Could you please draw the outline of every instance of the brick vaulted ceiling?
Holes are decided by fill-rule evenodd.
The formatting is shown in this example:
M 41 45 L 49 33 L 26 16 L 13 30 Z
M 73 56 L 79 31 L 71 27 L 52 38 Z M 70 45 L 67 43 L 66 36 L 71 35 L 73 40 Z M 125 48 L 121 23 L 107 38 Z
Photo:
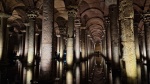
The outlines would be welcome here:
M 89 32 L 95 41 L 96 42 L 100 42 L 102 39 L 104 34 L 105 26 L 105 17 L 108 16 L 109 16 L 109 6 L 113 4 L 117 4 L 117 0 L 54 0 L 54 9 L 55 9 L 54 13 L 55 25 L 54 25 L 56 29 L 55 28 L 56 33 L 60 33 L 59 28 L 65 28 L 67 25 L 68 14 L 67 9 L 69 5 L 72 5 L 77 7 L 78 9 L 77 13 L 77 17 L 81 19 L 82 26 L 86 27 L 87 30 L 89 30 Z M 148 11 L 150 4 L 150 0 L 133 0 L 133 4 L 135 12 L 135 16 L 134 20 L 137 24 L 138 23 L 139 28 L 142 28 L 143 23 L 142 20 L 142 13 L 144 13 Z M 30 8 L 36 9 L 39 13 L 38 19 L 41 19 L 42 17 L 42 9 L 43 1 L 45 0 L 22 0 L 25 5 L 25 6 L 27 9 Z M 39 24 L 41 20 L 38 20 L 39 22 Z M 40 27 L 42 25 L 38 26 Z M 8 1 L 10 0 L 5 0 Z

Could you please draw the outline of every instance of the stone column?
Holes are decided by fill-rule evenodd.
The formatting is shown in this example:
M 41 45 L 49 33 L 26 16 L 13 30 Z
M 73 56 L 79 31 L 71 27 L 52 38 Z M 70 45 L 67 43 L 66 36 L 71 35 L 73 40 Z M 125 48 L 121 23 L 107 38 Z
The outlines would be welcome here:
M 54 6 L 54 0 L 44 0 L 43 3 L 43 12 L 42 27 L 42 35 L 41 50 L 41 56 L 40 71 L 40 80 L 45 80 L 47 81 L 51 79 L 52 78 L 51 75 L 52 74 L 51 72 L 52 68 L 51 70 L 52 66 L 52 42 L 53 38 L 52 40 L 53 34 L 53 21 L 54 23 L 53 19 L 54 13 L 53 14 Z
M 111 35 L 110 30 L 110 21 L 109 17 L 104 18 L 106 19 L 106 41 L 107 45 L 106 43 L 107 51 L 107 55 L 108 61 L 109 63 L 112 59 L 112 57 L 111 52 L 112 54 L 111 49 L 111 37 L 110 33 Z
M 29 29 L 28 43 L 28 51 L 27 62 L 28 67 L 29 66 L 33 65 L 34 61 L 35 49 L 34 43 L 35 37 L 35 19 L 36 15 L 35 14 L 31 12 L 32 13 L 28 14 L 29 20 L 29 26 L 30 24 Z
M 149 78 L 150 79 L 150 19 L 149 21 L 150 17 L 150 13 L 149 15 L 150 11 L 148 9 L 148 12 L 144 14 L 144 25 L 145 37 L 146 49 L 147 61 L 148 75 L 148 80 Z M 149 84 L 150 80 L 148 82 Z
M 7 27 L 7 18 L 10 17 L 10 16 L 3 13 L 0 13 L 0 61 L 3 60 L 4 61 L 5 60 L 6 61 L 5 57 L 6 59 L 7 57 L 8 47 L 8 43 L 9 39 L 8 41 L 9 36 L 8 31 L 9 29 Z
M 0 17 L 0 61 L 2 59 L 3 53 L 3 44 L 4 46 L 3 37 L 4 36 L 3 33 L 4 35 L 3 30 L 4 32 L 3 25 L 3 17 Z
M 73 63 L 74 59 L 73 61 L 74 55 L 74 40 L 73 42 L 74 38 L 74 22 L 76 15 L 76 6 L 71 6 L 69 7 L 68 16 L 68 24 L 67 39 L 67 47 L 66 45 L 67 51 L 66 57 L 67 67 L 68 69 L 66 73 L 66 84 L 73 84 Z
M 67 53 L 66 58 L 67 65 L 68 67 L 72 67 L 73 63 L 73 50 L 74 50 L 73 46 L 74 42 L 73 43 L 74 33 L 74 20 L 76 16 L 76 9 L 74 7 L 70 6 L 70 10 L 68 12 L 68 25 L 67 38 L 67 47 L 66 45 L 67 49 Z
M 28 49 L 28 43 L 29 31 L 29 25 L 27 26 L 26 24 L 26 28 L 25 39 L 25 46 L 24 53 L 25 61 L 27 61 Z
M 57 56 L 60 56 L 60 35 L 56 35 L 57 37 Z
M 38 33 L 35 33 L 35 56 L 38 56 L 38 45 L 39 47 L 38 43 L 39 35 Z
M 112 59 L 112 53 L 111 48 L 112 50 L 111 45 L 111 35 L 110 30 L 111 32 L 110 27 L 110 18 L 108 17 L 105 18 L 106 22 L 105 24 L 107 25 L 105 25 L 106 29 L 106 51 L 107 57 L 106 58 L 107 62 L 106 60 L 107 64 L 107 72 L 106 70 L 107 75 L 106 73 L 108 80 L 107 78 L 107 83 L 110 84 L 114 83 L 113 82 L 112 79 L 113 81 L 112 76 L 112 70 L 110 66 Z
M 75 45 L 75 50 L 76 62 L 80 62 L 80 27 L 76 27 L 76 38 L 75 42 L 76 40 Z
M 135 48 L 134 39 L 134 34 L 133 21 L 134 15 L 133 4 L 133 0 L 119 0 L 119 19 L 121 23 L 120 22 L 121 34 L 121 38 L 122 50 L 123 54 L 122 52 L 122 58 L 125 62 L 125 66 L 127 79 L 127 83 L 130 84 L 137 84 L 137 73 L 136 58 Z
M 60 41 L 60 59 L 63 59 L 64 49 L 64 39 L 62 35 L 61 34 Z
M 112 70 L 113 80 L 113 84 L 120 84 L 121 83 L 120 80 L 120 65 L 119 50 L 119 31 L 117 21 L 118 23 L 118 9 L 116 4 L 111 5 L 109 6 L 110 20 L 110 27 L 111 35 L 110 33 L 111 39 L 111 43 L 112 57 Z

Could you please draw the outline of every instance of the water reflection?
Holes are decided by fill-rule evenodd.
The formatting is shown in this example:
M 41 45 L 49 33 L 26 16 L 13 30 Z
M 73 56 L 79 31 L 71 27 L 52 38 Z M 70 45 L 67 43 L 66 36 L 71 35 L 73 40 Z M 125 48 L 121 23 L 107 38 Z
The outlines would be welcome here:
M 125 75 L 124 74 L 118 75 L 118 72 L 113 70 L 112 69 L 111 65 L 107 64 L 107 63 L 105 60 L 98 68 L 97 65 L 94 65 L 95 61 L 95 60 L 90 59 L 86 60 L 79 63 L 74 63 L 74 64 L 72 69 L 68 69 L 65 61 L 63 60 L 57 60 L 53 61 L 54 66 L 56 66 L 55 68 L 51 68 L 53 69 L 52 72 L 56 73 L 50 76 L 53 76 L 53 79 L 51 79 L 52 83 L 48 83 L 51 84 L 93 84 L 91 83 L 98 84 L 127 84 L 126 81 Z M 39 78 L 40 78 L 39 75 L 40 71 L 39 70 L 39 66 L 38 62 L 35 66 L 28 67 L 21 62 L 20 60 L 16 60 L 16 63 L 13 65 L 8 65 L 6 66 L 5 64 L 0 66 L 0 84 L 41 84 L 41 83 L 44 84 L 43 82 L 40 83 Z M 148 73 L 149 74 L 150 73 L 149 69 L 147 65 L 140 62 L 140 63 L 137 64 L 137 78 L 138 84 L 148 84 L 150 83 L 148 79 L 149 77 Z M 103 81 L 106 80 L 108 81 L 102 83 L 101 81 Z
M 76 67 L 76 71 L 75 73 L 76 75 L 75 74 L 76 80 L 76 84 L 80 84 L 80 65 L 77 65 Z

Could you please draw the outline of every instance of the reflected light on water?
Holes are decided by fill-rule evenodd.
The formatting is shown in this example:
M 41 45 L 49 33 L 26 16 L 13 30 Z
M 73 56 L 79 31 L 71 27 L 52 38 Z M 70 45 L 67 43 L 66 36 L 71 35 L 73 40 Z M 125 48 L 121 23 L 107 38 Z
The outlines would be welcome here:
M 73 84 L 73 72 L 72 74 L 71 70 L 68 70 L 66 74 L 66 84 Z
M 31 84 L 31 82 L 30 82 L 32 79 L 32 70 L 31 69 L 27 69 L 27 73 L 26 80 L 26 84 Z
M 80 84 L 80 70 L 79 66 L 76 66 L 76 84 Z

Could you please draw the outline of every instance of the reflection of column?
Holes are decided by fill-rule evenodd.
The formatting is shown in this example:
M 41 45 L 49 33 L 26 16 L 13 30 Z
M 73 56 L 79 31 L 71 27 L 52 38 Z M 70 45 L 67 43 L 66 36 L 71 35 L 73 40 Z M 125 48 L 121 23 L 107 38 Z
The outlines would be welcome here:
M 141 64 L 138 63 L 137 66 L 137 80 L 138 84 L 142 84 L 141 79 L 142 76 L 140 75 L 142 74 L 141 71 Z M 142 83 L 145 84 L 147 83 Z
M 52 40 L 53 34 L 53 15 L 54 5 L 53 7 L 54 3 L 54 0 L 44 0 L 43 5 L 43 17 L 42 21 L 43 19 L 42 24 L 42 35 L 41 50 L 41 61 L 40 70 L 41 68 L 40 73 L 40 80 L 50 80 L 51 77 L 52 79 L 51 75 L 52 59 L 52 42 L 53 38 Z
M 3 18 L 1 16 L 0 21 L 1 21 L 0 26 L 0 61 L 2 59 L 3 49 L 3 43 L 4 45 L 3 40 Z
M 135 47 L 134 40 L 134 36 L 133 21 L 134 15 L 133 4 L 133 0 L 119 0 L 119 16 L 120 16 L 119 18 L 121 23 L 120 24 L 121 35 L 122 51 L 123 55 L 122 53 L 123 60 L 125 61 L 125 66 L 127 78 L 127 83 L 130 84 L 137 84 L 137 74 L 136 59 Z
M 74 21 L 76 14 L 76 10 L 72 7 L 70 8 L 72 9 L 68 11 L 68 25 L 67 38 L 67 52 L 66 59 L 67 65 L 68 67 L 72 67 L 73 63 L 73 53 L 74 47 L 73 49 L 74 41 L 73 43 L 74 33 Z
M 29 35 L 28 39 L 29 37 L 28 41 L 29 45 L 28 43 L 28 52 L 27 63 L 30 67 L 33 63 L 34 59 L 34 22 L 33 18 L 30 18 L 30 23 L 29 21 L 30 26 L 29 31 Z
M 32 68 L 30 67 L 26 69 L 26 84 L 31 84 L 31 80 L 33 79 L 33 75 Z
M 111 35 L 110 33 L 111 39 L 111 43 L 112 57 L 112 68 L 113 82 L 115 84 L 120 84 L 120 71 L 119 73 L 120 65 L 119 50 L 119 32 L 117 23 L 118 21 L 118 12 L 117 5 L 113 4 L 115 5 L 110 5 L 109 9 L 110 17 L 110 27 Z
M 80 65 L 76 65 L 75 75 L 76 79 L 75 77 L 76 81 L 76 84 L 80 84 L 80 75 L 81 77 L 80 72 Z
M 63 78 L 62 80 L 63 76 L 63 67 L 64 69 L 63 63 L 64 62 L 60 61 L 59 68 L 59 73 L 60 83 L 63 83 Z
M 73 84 L 73 74 L 72 70 L 67 70 L 66 75 L 66 84 Z

